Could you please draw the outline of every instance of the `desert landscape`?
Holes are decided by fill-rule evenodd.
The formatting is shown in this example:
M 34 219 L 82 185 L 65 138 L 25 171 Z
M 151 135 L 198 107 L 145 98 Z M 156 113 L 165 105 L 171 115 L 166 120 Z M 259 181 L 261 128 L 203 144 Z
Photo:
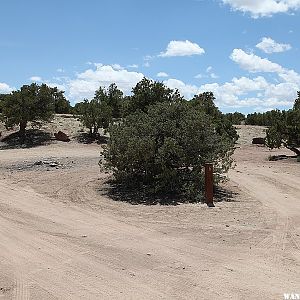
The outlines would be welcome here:
M 293 154 L 286 149 L 272 150 L 262 146 L 251 145 L 252 137 L 265 136 L 265 127 L 238 125 L 239 140 L 234 155 L 236 167 L 229 172 L 229 180 L 223 186 L 223 195 L 216 199 L 215 208 L 208 208 L 205 204 L 155 205 L 133 205 L 125 201 L 118 201 L 108 195 L 105 182 L 111 174 L 100 172 L 98 162 L 102 146 L 96 143 L 85 144 L 79 137 L 85 131 L 76 119 L 56 115 L 55 119 L 42 129 L 48 132 L 50 137 L 58 130 L 66 131 L 72 140 L 68 143 L 60 142 L 52 138 L 43 145 L 29 148 L 21 148 L 1 142 L 0 159 L 0 299 L 251 299 L 282 299 L 284 293 L 298 292 L 300 273 L 300 180 L 299 165 L 294 158 L 278 161 L 268 161 L 269 155 Z M 9 134 L 1 126 L 2 138 Z
M 300 0 L 221 0 L 159 1 L 119 0 L 63 1 L 11 0 L 1 2 L 0 37 L 0 300 L 158 300 L 289 300 L 300 299 Z

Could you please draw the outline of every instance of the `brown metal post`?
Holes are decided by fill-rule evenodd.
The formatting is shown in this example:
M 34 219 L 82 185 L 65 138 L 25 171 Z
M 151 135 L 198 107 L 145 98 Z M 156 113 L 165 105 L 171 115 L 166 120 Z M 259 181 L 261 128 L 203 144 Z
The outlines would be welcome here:
M 206 204 L 210 207 L 214 207 L 213 198 L 213 164 L 211 163 L 206 163 L 205 166 L 205 198 Z

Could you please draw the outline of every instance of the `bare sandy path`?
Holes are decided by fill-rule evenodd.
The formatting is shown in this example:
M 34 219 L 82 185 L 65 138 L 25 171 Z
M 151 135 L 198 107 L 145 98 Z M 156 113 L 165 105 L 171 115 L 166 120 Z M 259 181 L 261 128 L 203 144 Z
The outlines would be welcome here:
M 256 151 L 255 146 L 248 146 L 241 150 L 237 151 L 236 155 L 239 161 L 237 168 L 229 173 L 231 181 L 236 183 L 241 189 L 252 197 L 260 200 L 263 209 L 272 210 L 275 212 L 274 224 L 269 236 L 256 245 L 259 247 L 264 247 L 268 248 L 276 263 L 281 267 L 286 267 L 287 261 L 291 259 L 295 259 L 295 264 L 300 267 L 300 172 L 299 165 L 295 161 L 291 164 L 282 161 L 278 162 L 270 162 L 266 161 L 266 156 L 261 156 L 261 158 L 251 162 L 247 158 L 251 152 Z M 300 283 L 300 274 L 297 274 Z
M 13 295 L 18 295 L 18 299 L 55 299 L 103 299 L 107 298 L 146 299 L 172 298 L 185 299 L 231 298 L 241 299 L 245 296 L 262 297 L 269 291 L 275 294 L 279 281 L 286 277 L 281 284 L 289 286 L 293 276 L 285 276 L 283 270 L 274 271 L 269 269 L 272 265 L 266 264 L 260 253 L 243 247 L 238 248 L 207 244 L 206 238 L 201 243 L 201 236 L 182 233 L 178 236 L 171 232 L 161 232 L 120 221 L 109 216 L 74 206 L 59 204 L 37 194 L 31 189 L 19 189 L 0 182 L 1 194 L 0 247 L 1 259 L 7 266 L 1 271 L 13 272 L 14 280 Z
M 100 174 L 97 165 L 99 146 L 68 144 L 21 150 L 8 150 L 0 152 L 1 166 L 0 173 L 0 299 L 282 299 L 284 292 L 299 292 L 300 273 L 299 234 L 299 167 L 281 162 L 273 164 L 265 161 L 267 152 L 256 147 L 242 147 L 236 151 L 237 169 L 231 172 L 232 188 L 239 193 L 232 202 L 219 202 L 213 210 L 202 205 L 156 206 L 134 206 L 126 203 L 116 202 L 100 194 L 97 189 L 106 174 Z M 18 170 L 17 166 L 25 160 L 27 165 L 37 160 L 52 157 L 72 166 L 65 169 L 46 170 L 33 168 Z M 249 161 L 249 154 L 256 158 Z

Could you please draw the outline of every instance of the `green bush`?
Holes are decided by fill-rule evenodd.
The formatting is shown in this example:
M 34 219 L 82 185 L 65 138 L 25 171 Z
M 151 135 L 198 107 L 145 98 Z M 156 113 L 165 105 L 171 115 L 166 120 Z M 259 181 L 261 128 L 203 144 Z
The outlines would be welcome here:
M 110 122 L 112 118 L 112 111 L 105 101 L 102 101 L 96 98 L 95 98 L 90 101 L 86 99 L 81 103 L 75 107 L 79 114 L 79 118 L 83 125 L 89 129 L 91 137 L 96 137 L 100 128 L 104 128 L 104 129 L 108 128 Z
M 65 98 L 64 93 L 63 91 L 59 91 L 56 86 L 55 88 L 51 88 L 54 100 L 54 107 L 55 113 L 60 114 L 69 114 L 71 111 L 71 106 L 69 101 Z
M 258 113 L 256 112 L 252 114 L 248 114 L 246 119 L 245 122 L 246 125 L 268 126 L 272 126 L 276 124 L 278 121 L 283 120 L 284 120 L 286 113 L 286 111 L 281 111 L 277 109 L 275 110 L 273 110 L 262 113 Z
M 300 146 L 300 115 L 299 96 L 298 92 L 298 99 L 296 99 L 293 109 L 289 110 L 284 113 L 284 118 L 280 119 L 270 127 L 267 131 L 266 143 L 268 147 L 272 149 L 275 148 L 280 148 L 282 145 L 291 150 L 297 155 L 300 156 L 300 150 L 298 149 Z
M 231 123 L 235 125 L 241 125 L 243 121 L 244 122 L 246 117 L 245 116 L 245 115 L 239 112 L 236 112 L 232 113 L 228 113 L 223 116 Z
M 113 119 L 119 119 L 121 116 L 122 105 L 123 99 L 123 92 L 117 88 L 116 84 L 111 84 L 108 88 L 100 87 L 95 92 L 94 98 L 90 101 L 86 99 L 82 102 L 76 104 L 73 110 L 74 115 L 79 115 L 79 118 L 85 127 L 87 127 L 90 131 L 90 135 L 95 138 L 100 128 L 106 129 L 113 120 Z
M 110 135 L 109 143 L 104 153 L 105 161 L 104 166 L 112 171 L 117 182 L 132 188 L 143 188 L 148 194 L 175 195 L 183 197 L 187 200 L 198 200 L 202 197 L 204 176 L 203 167 L 206 162 L 213 162 L 215 167 L 215 183 L 219 182 L 232 164 L 231 156 L 236 138 L 223 130 L 218 130 L 213 118 L 200 109 L 194 107 L 187 102 L 179 101 L 165 102 L 149 106 L 147 112 L 139 110 L 128 116 L 119 124 L 111 125 L 109 129 Z

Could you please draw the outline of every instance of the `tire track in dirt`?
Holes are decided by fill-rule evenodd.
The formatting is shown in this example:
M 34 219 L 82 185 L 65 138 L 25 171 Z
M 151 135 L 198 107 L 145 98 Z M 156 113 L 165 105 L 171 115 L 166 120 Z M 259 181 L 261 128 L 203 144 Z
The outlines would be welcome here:
M 29 288 L 28 288 L 26 280 L 24 278 L 23 274 L 19 273 L 15 279 L 15 281 L 12 298 L 14 300 L 29 300 L 30 298 Z
M 222 248 L 213 248 L 207 249 L 206 245 L 180 235 L 175 237 L 162 234 L 150 228 L 138 227 L 138 224 L 130 224 L 84 207 L 71 207 L 58 202 L 53 203 L 29 190 L 26 194 L 20 190 L 15 190 L 12 195 L 15 201 L 10 202 L 2 198 L 2 202 L 10 204 L 11 209 L 6 211 L 9 215 L 14 207 L 18 209 L 18 213 L 14 215 L 14 219 L 21 219 L 25 216 L 24 222 L 12 222 L 10 218 L 0 219 L 1 226 L 0 233 L 4 244 L 1 248 L 8 258 L 13 257 L 14 262 L 22 269 L 28 272 L 31 285 L 47 291 L 52 295 L 65 299 L 85 298 L 89 295 L 90 299 L 105 298 L 117 298 L 118 289 L 126 291 L 126 285 L 131 287 L 132 292 L 127 291 L 127 297 L 140 298 L 142 294 L 148 299 L 171 298 L 187 295 L 194 299 L 203 289 L 208 297 L 230 299 L 233 290 L 228 288 L 229 276 L 235 281 L 241 278 L 247 282 L 251 282 L 252 275 L 260 267 L 260 273 L 256 277 L 263 279 L 264 272 L 269 272 L 264 268 L 263 273 L 259 261 L 251 260 L 246 273 L 244 270 L 247 253 L 235 253 L 235 257 L 222 252 Z M 216 293 L 211 283 L 213 273 L 214 279 L 223 282 Z M 204 269 L 211 269 L 207 278 L 202 275 Z M 84 232 L 90 233 L 85 239 L 79 236 Z M 48 228 L 50 223 L 47 219 L 54 221 L 52 227 Z M 9 253 L 8 248 L 2 248 L 6 245 L 14 250 Z M 147 256 L 146 251 L 152 252 L 154 256 Z M 1 189 L 5 192 L 5 184 Z M 26 216 L 31 211 L 32 216 Z M 23 291 L 19 283 L 19 290 Z
M 242 188 L 238 201 L 229 204 L 218 203 L 213 211 L 197 205 L 162 208 L 158 207 L 132 206 L 107 199 L 96 190 L 103 180 L 96 163 L 99 149 L 95 147 L 88 155 L 93 161 L 86 166 L 87 160 L 80 160 L 73 169 L 47 172 L 17 172 L 8 177 L 12 180 L 0 181 L 0 261 L 6 261 L 15 275 L 9 278 L 16 279 L 16 293 L 26 295 L 30 286 L 30 296 L 33 300 L 48 299 L 217 299 L 279 299 L 283 291 L 298 288 L 297 276 L 300 272 L 297 268 L 299 245 L 297 238 L 298 223 L 294 220 L 299 212 L 292 204 L 297 201 L 297 177 L 289 184 L 286 176 L 282 176 L 285 185 L 278 189 L 277 173 L 262 170 L 259 165 L 242 165 L 248 177 L 243 173 L 234 174 L 236 183 Z M 34 160 L 40 160 L 43 152 L 56 157 L 71 155 L 87 157 L 86 147 L 65 144 L 59 147 L 25 150 L 25 154 Z M 264 209 L 275 210 L 278 215 L 278 220 L 271 221 L 264 227 L 256 210 L 257 200 L 262 201 Z M 287 256 L 294 255 L 289 273 L 281 261 L 285 251 Z M 14 150 L 12 158 L 22 160 L 23 152 Z M 252 247 L 255 242 L 268 234 L 267 238 L 261 241 L 261 246 Z M 233 221 L 233 217 L 244 219 L 246 223 Z M 278 197 L 278 191 L 281 197 L 288 196 L 289 202 L 286 208 L 285 198 Z M 255 214 L 248 216 L 249 209 L 255 209 Z M 5 152 L 8 163 L 11 158 L 9 152 Z M 250 204 L 246 201 L 250 198 L 255 198 Z M 279 263 L 273 262 L 277 254 Z M 238 216 L 231 213 L 238 209 Z M 20 271 L 27 276 L 21 278 Z M 284 193 L 285 188 L 289 189 L 289 193 Z M 254 148 L 250 151 L 262 151 Z M 246 193 L 251 196 L 244 199 Z M 216 215 L 217 221 L 211 215 Z M 229 241 L 222 242 L 223 238 Z
M 241 177 L 239 170 L 231 171 L 230 176 L 231 180 L 235 182 L 240 188 L 252 197 L 258 200 L 262 203 L 264 209 L 270 209 L 276 212 L 277 217 L 274 221 L 276 227 L 270 231 L 270 235 L 255 245 L 259 247 L 270 249 L 274 254 L 272 258 L 276 264 L 282 263 L 286 252 L 287 247 L 292 248 L 299 253 L 298 259 L 300 259 L 300 254 L 298 245 L 296 236 L 294 232 L 299 226 L 300 206 L 300 186 L 295 184 L 296 179 L 295 178 L 289 183 L 289 177 L 285 174 L 281 174 L 267 168 L 258 169 L 256 165 L 247 164 L 247 172 L 243 172 Z M 292 236 L 289 240 L 288 236 Z
M 281 261 L 283 254 L 284 254 L 287 242 L 287 235 L 289 231 L 289 217 L 284 217 L 282 221 L 283 221 L 283 225 L 281 222 L 278 222 L 278 226 L 274 232 L 273 234 L 274 240 L 273 238 L 273 243 L 275 248 L 275 252 L 274 259 L 275 263 L 277 264 L 281 263 Z

